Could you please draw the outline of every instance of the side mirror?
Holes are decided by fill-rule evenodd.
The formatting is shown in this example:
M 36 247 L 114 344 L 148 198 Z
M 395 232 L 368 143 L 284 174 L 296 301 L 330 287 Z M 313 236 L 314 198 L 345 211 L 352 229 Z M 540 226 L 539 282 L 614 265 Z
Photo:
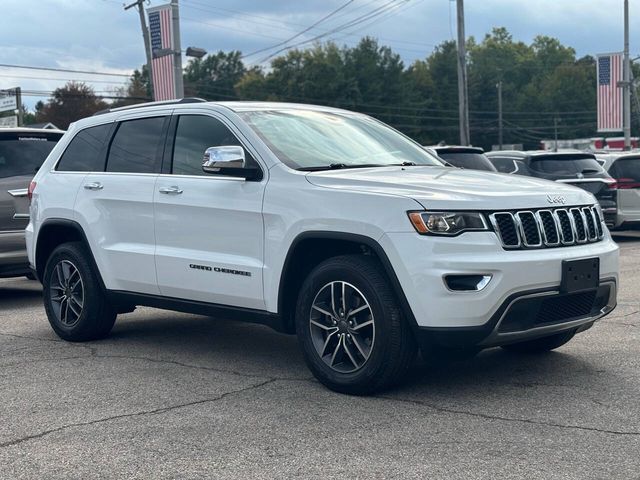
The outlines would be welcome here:
M 206 173 L 219 175 L 239 177 L 247 179 L 256 179 L 259 175 L 259 169 L 246 168 L 246 163 L 245 152 L 242 146 L 219 146 L 217 147 L 210 147 L 206 149 L 203 159 L 202 170 Z

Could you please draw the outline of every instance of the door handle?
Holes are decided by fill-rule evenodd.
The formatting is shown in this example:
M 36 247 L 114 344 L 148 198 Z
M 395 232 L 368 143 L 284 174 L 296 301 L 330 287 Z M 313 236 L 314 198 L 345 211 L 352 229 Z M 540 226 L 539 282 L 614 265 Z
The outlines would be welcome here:
M 13 197 L 27 197 L 28 195 L 28 189 L 24 188 L 26 189 L 22 189 L 8 190 L 8 193 Z
M 182 194 L 183 192 L 184 191 L 177 186 L 172 186 L 170 187 L 163 187 L 159 189 L 159 192 L 163 194 Z
M 99 182 L 92 182 L 84 185 L 84 188 L 88 190 L 99 190 L 103 189 L 103 185 Z

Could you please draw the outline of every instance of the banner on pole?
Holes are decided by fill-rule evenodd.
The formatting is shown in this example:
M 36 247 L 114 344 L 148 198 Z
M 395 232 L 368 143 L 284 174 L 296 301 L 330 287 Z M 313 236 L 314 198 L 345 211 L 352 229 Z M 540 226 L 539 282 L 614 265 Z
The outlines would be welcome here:
M 617 132 L 623 130 L 623 90 L 619 85 L 623 77 L 623 53 L 610 53 L 597 55 L 597 128 L 598 132 Z
M 148 9 L 149 27 L 150 39 L 152 54 L 152 81 L 155 101 L 170 100 L 178 98 L 176 90 L 174 63 L 175 46 L 176 44 L 174 37 L 172 17 L 172 4 L 166 4 Z

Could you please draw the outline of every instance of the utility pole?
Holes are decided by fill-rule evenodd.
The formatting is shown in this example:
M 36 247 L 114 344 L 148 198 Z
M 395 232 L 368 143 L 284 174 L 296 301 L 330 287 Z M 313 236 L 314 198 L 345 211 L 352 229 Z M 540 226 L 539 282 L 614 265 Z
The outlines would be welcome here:
M 464 23 L 464 4 L 463 0 L 457 0 L 457 42 L 458 64 L 458 90 L 459 112 L 460 145 L 467 146 L 470 144 L 469 119 L 467 80 L 466 55 Z
M 554 152 L 557 152 L 558 150 L 558 125 L 559 119 L 556 115 L 554 118 L 554 136 L 555 140 L 554 147 Z
M 623 96 L 624 100 L 623 105 L 623 120 L 624 142 L 624 150 L 630 150 L 631 148 L 630 132 L 631 116 L 631 108 L 630 95 L 631 91 L 629 47 L 629 4 L 628 0 L 624 0 L 624 53 L 623 76 Z
M 179 11 L 178 0 L 171 0 L 171 4 L 173 35 L 173 39 L 174 43 L 173 47 L 174 53 L 174 73 L 176 93 L 176 98 L 184 98 L 183 72 L 182 67 L 182 55 L 180 39 L 180 34 Z
M 17 113 L 17 123 L 18 127 L 24 126 L 23 125 L 23 116 L 24 116 L 22 100 L 21 87 L 17 87 L 15 90 L 16 99 Z
M 498 124 L 499 132 L 498 130 L 499 136 L 499 150 L 503 150 L 503 122 L 502 99 L 502 81 L 500 81 L 496 84 L 498 91 Z
M 129 5 L 124 7 L 125 11 L 137 5 L 141 26 L 145 49 L 146 60 L 149 78 L 149 84 L 151 92 L 151 98 L 153 98 L 153 86 L 152 63 L 152 58 L 149 35 L 149 32 L 146 24 L 144 8 L 143 6 L 144 0 L 136 0 L 135 2 Z

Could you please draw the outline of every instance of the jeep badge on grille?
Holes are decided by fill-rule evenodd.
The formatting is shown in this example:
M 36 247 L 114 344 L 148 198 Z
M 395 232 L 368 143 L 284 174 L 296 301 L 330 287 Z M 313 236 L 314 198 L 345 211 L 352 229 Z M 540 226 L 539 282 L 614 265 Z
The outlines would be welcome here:
M 566 199 L 564 196 L 558 195 L 557 196 L 547 195 L 547 199 L 548 203 L 553 204 L 560 204 L 564 205 L 566 203 Z

